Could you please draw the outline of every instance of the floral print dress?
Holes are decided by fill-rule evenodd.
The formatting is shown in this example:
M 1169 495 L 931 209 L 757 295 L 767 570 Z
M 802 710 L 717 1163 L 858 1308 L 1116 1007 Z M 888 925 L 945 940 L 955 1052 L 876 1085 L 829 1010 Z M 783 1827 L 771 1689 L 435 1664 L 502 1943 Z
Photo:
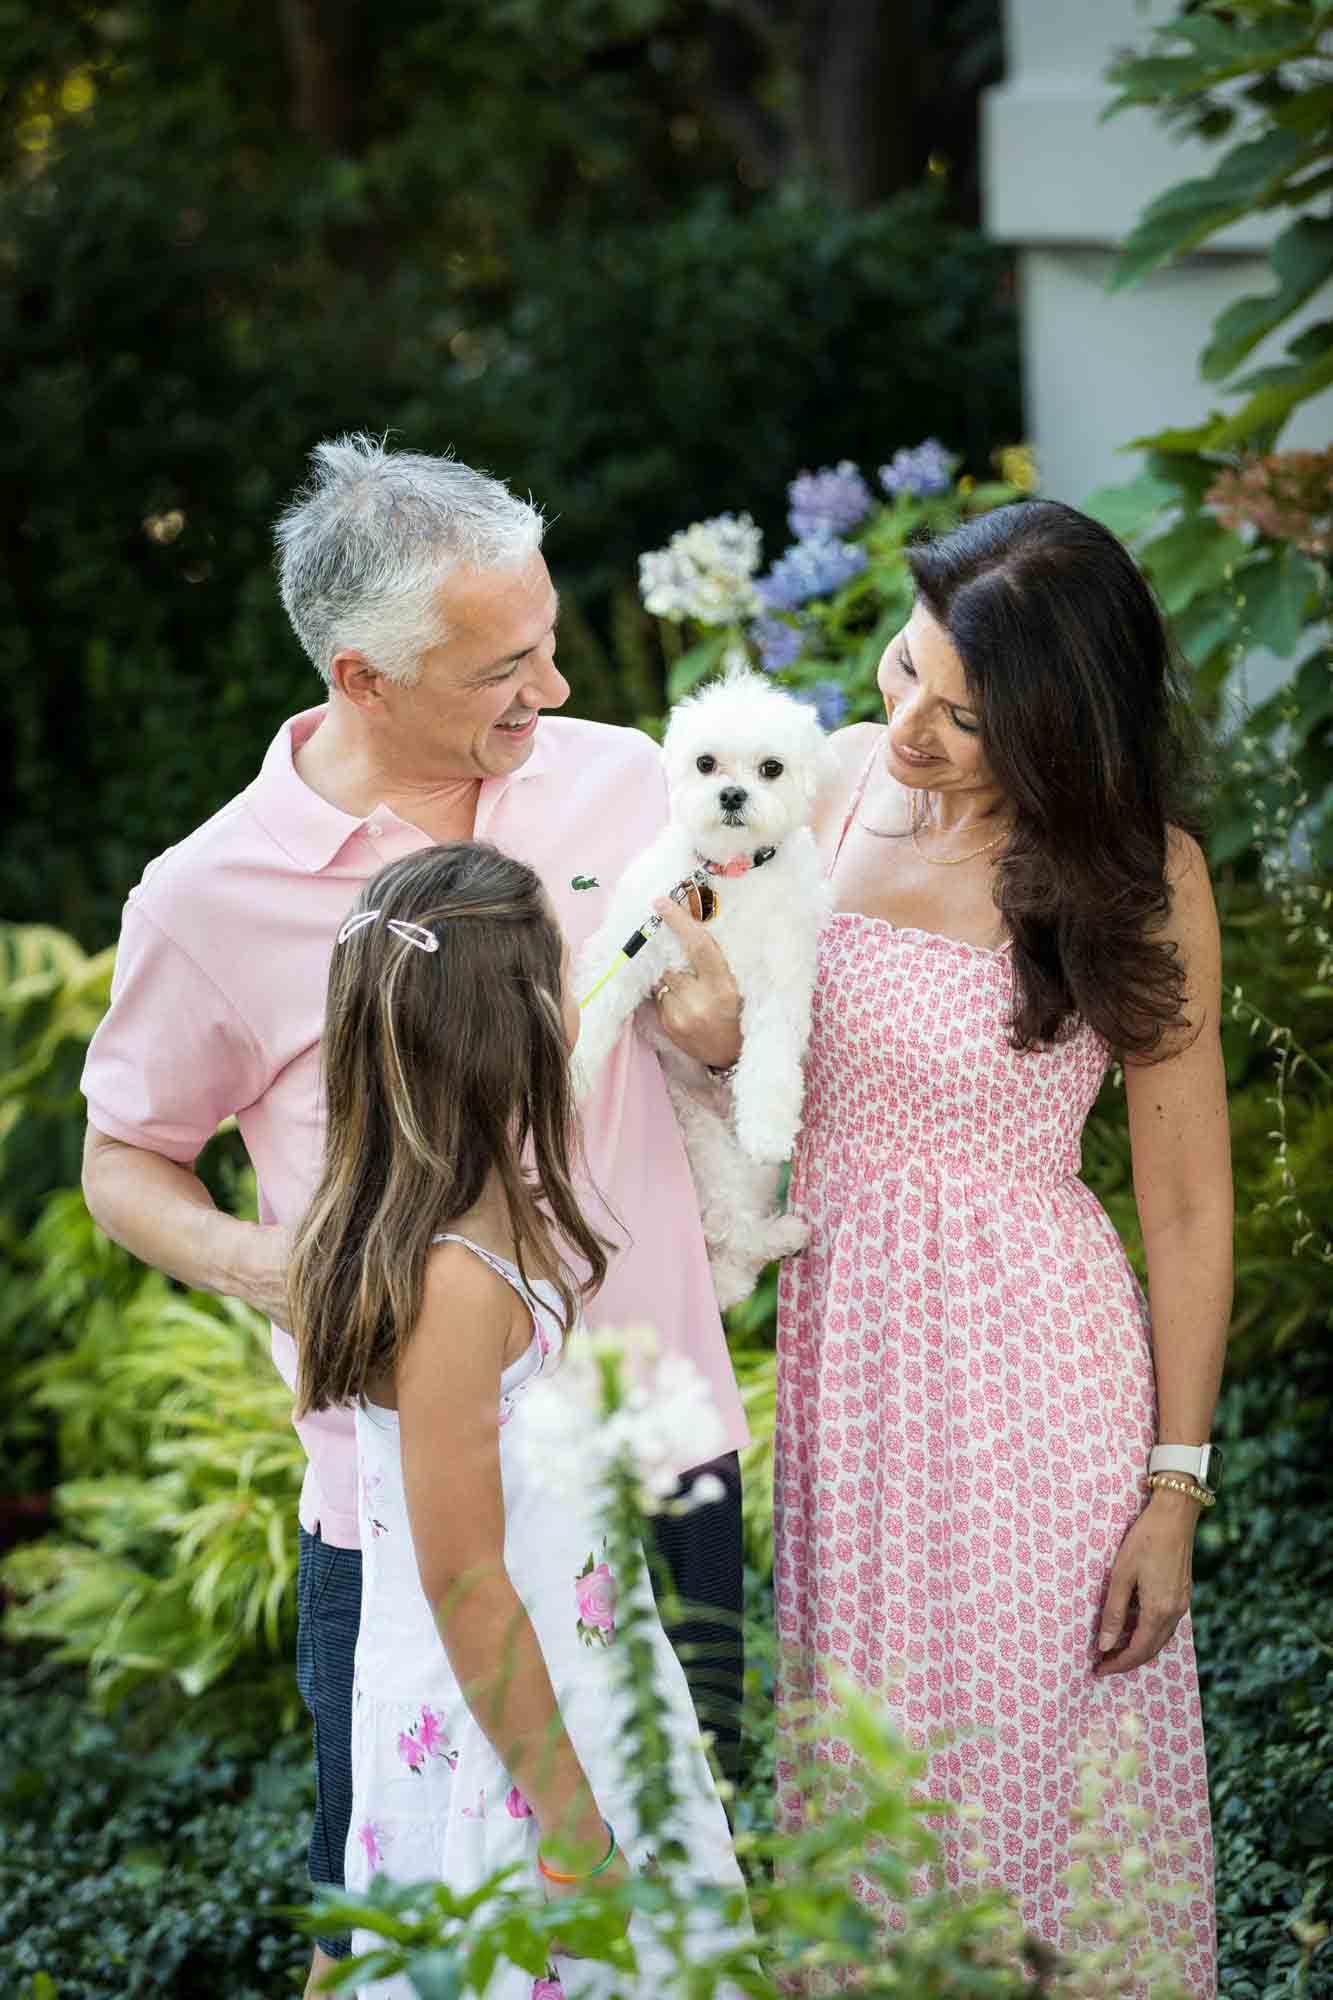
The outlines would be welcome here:
M 1013 973 L 1008 955 L 848 910 L 833 915 L 823 934 L 790 1203 L 812 1226 L 805 1253 L 783 1266 L 779 1304 L 775 1488 L 776 1606 L 780 1647 L 778 1819 L 787 1830 L 803 1822 L 799 1761 L 812 1755 L 854 1796 L 854 1757 L 833 1716 L 838 1676 L 877 1693 L 910 1741 L 932 1750 L 927 1790 L 979 1814 L 942 1827 L 946 1879 L 956 1889 L 979 1878 L 1011 1890 L 1031 1931 L 1057 1949 L 1071 1946 L 1068 1882 L 1082 1769 L 1134 1750 L 1137 1772 L 1109 1783 L 1099 1821 L 1113 1851 L 1096 1880 L 1117 1904 L 1128 1883 L 1114 1858 L 1168 1840 L 1170 1852 L 1151 1851 L 1150 1880 L 1179 1900 L 1150 1902 L 1150 1933 L 1197 2000 L 1215 1994 L 1212 1846 L 1198 1685 L 1188 1616 L 1154 1660 L 1122 1676 L 1093 1676 L 1099 1613 L 1120 1541 L 1144 1505 L 1143 1474 L 1157 1424 L 1147 1306 L 1109 1219 L 1079 1175 L 1081 1131 L 1107 1069 L 1107 1048 L 1085 1023 L 1055 1046 L 1020 1055 L 1009 1044 Z M 798 1750 L 791 1723 L 812 1706 L 828 1725 Z M 873 1884 L 857 1883 L 868 1904 L 883 1906 Z
M 346 1859 L 346 1887 L 360 1893 L 377 1873 L 402 1881 L 443 1880 L 464 1894 L 498 1868 L 517 1861 L 536 1871 L 537 1831 L 529 1807 L 466 1705 L 422 1590 L 407 1516 L 396 1412 L 372 1405 L 357 1409 L 358 1499 L 363 1551 L 363 1597 L 356 1653 L 352 1734 L 353 1805 Z M 527 1352 L 504 1372 L 497 1415 L 506 1521 L 505 1567 L 535 1627 L 567 1731 L 628 1862 L 650 1868 L 653 1859 L 639 1833 L 631 1784 L 618 1748 L 625 1703 L 617 1685 L 615 1650 L 618 1588 L 603 1546 L 595 1496 L 543 1479 L 542 1451 L 524 1438 L 536 1399 L 551 1393 L 563 1344 L 555 1290 L 542 1282 L 526 1287 L 514 1265 L 460 1236 L 435 1239 L 462 1242 L 518 1291 L 533 1314 L 533 1339 Z M 674 1775 L 681 1804 L 676 1833 L 697 1881 L 734 1886 L 741 1881 L 725 1816 L 699 1738 L 699 1729 L 684 1674 L 653 1611 L 657 1684 L 672 1717 Z M 556 1961 L 541 1980 L 501 1964 L 488 1987 L 488 2000 L 560 2000 L 562 1962 Z M 667 1963 L 641 1918 L 631 1926 L 645 1996 L 667 1984 Z M 624 1976 L 579 1960 L 574 1983 L 580 1996 L 626 1991 Z M 361 2000 L 414 2000 L 406 1979 L 359 1986 Z M 354 1934 L 353 1951 L 370 1950 L 377 1940 L 365 1932 Z

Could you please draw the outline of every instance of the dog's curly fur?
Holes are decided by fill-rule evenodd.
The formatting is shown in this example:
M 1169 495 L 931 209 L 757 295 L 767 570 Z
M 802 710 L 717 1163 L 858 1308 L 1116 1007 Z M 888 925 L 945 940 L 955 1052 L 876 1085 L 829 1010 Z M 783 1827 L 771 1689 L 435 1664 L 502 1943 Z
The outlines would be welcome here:
M 778 1164 L 790 1156 L 801 1116 L 803 1056 L 808 1038 L 818 936 L 829 909 L 829 895 L 808 825 L 815 800 L 834 769 L 832 752 L 812 710 L 750 671 L 741 670 L 677 705 L 670 718 L 663 749 L 671 813 L 669 825 L 619 881 L 607 917 L 579 958 L 577 991 L 587 992 L 660 897 L 707 859 L 725 865 L 771 846 L 773 858 L 733 878 L 714 878 L 719 907 L 709 931 L 725 953 L 741 995 L 743 1047 L 726 1112 L 705 1070 L 674 1048 L 652 1021 L 644 1024 L 658 1048 L 698 1191 L 715 1287 L 724 1308 L 747 1296 L 764 1264 L 803 1247 L 806 1226 L 776 1208 Z M 613 977 L 585 1011 L 575 1063 L 581 1097 L 592 1088 L 615 1041 L 663 973 L 686 962 L 672 934 L 665 926 Z

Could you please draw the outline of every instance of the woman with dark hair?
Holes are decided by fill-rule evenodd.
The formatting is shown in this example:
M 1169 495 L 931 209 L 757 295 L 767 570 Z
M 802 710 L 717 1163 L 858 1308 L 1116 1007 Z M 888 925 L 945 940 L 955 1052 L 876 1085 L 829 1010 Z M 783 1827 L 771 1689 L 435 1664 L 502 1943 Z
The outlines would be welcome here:
M 991 1879 L 1013 1891 L 1029 1929 L 1057 1948 L 1073 1944 L 1066 1872 L 1082 1768 L 1099 1758 L 1113 1775 L 1103 1802 L 1098 1886 L 1119 1903 L 1126 1850 L 1152 1849 L 1149 1943 L 1171 1949 L 1193 1995 L 1215 1993 L 1209 1804 L 1188 1611 L 1193 1533 L 1217 1478 L 1218 1454 L 1207 1445 L 1230 1313 L 1232 1196 L 1222 1058 L 1218 929 L 1205 864 L 1188 828 L 1187 765 L 1166 635 L 1151 593 L 1119 542 L 1070 507 L 1037 500 L 997 510 L 910 554 L 917 602 L 878 668 L 886 721 L 841 732 L 843 781 L 821 828 L 836 907 L 824 937 L 792 1201 L 813 1227 L 806 1253 L 784 1266 L 779 1319 L 776 1580 L 786 1738 L 778 1767 L 781 1814 L 793 1826 L 803 1814 L 802 1756 L 850 1767 L 834 1716 L 811 1751 L 791 1747 L 796 1710 L 830 1710 L 837 1674 L 879 1692 L 908 1737 L 931 1748 L 928 1789 L 980 1814 L 942 1828 L 950 1883 L 975 1880 L 964 1853 L 981 1846 Z M 1111 1061 L 1123 1063 L 1135 1184 L 1150 1278 L 1145 1302 L 1107 1216 L 1078 1176 L 1082 1126 Z M 1135 1745 L 1137 1775 L 1116 1760 Z

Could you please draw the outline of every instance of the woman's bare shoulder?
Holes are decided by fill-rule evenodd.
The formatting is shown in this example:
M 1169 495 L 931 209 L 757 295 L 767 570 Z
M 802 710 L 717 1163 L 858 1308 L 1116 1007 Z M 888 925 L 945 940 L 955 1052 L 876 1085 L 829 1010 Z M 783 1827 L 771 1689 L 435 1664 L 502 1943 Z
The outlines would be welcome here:
M 864 767 L 881 726 L 869 722 L 853 724 L 832 734 L 828 741 L 835 758 L 836 773 L 822 789 L 814 818 L 814 827 L 817 840 L 831 839 L 840 825 L 857 779 Z
M 830 744 L 842 765 L 859 769 L 876 741 L 883 734 L 884 724 L 872 721 L 865 721 L 851 724 L 830 736 Z

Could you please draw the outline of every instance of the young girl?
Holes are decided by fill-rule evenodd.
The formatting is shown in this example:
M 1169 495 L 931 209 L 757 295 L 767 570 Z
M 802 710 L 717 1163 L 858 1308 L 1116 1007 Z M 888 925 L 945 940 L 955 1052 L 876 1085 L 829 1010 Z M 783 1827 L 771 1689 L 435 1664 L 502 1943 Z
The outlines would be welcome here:
M 356 1402 L 363 1582 L 353 1713 L 353 1804 L 345 1882 L 356 1893 L 378 1872 L 402 1880 L 442 1879 L 463 1893 L 504 1863 L 525 1862 L 550 1898 L 647 1864 L 621 1754 L 615 1648 L 616 1583 L 604 1556 L 594 1497 L 547 1489 L 522 1435 L 576 1325 L 579 1301 L 604 1278 L 607 1247 L 582 1218 L 571 1182 L 572 1113 L 567 1061 L 579 1024 L 565 987 L 561 936 L 536 873 L 485 844 L 460 841 L 394 862 L 372 879 L 340 932 L 331 963 L 323 1051 L 328 1124 L 322 1177 L 295 1244 L 291 1292 L 300 1359 L 299 1412 Z M 657 1677 L 672 1714 L 681 1839 L 694 1879 L 732 1885 L 741 1879 L 682 1671 L 654 1615 Z M 637 1918 L 631 1927 L 644 1989 L 661 1986 L 666 1966 Z M 531 2000 L 532 1978 L 501 1966 L 489 1991 L 500 2000 Z M 579 1991 L 607 1991 L 610 1968 L 580 1966 Z M 556 1231 L 591 1273 L 580 1287 L 556 1246 Z M 411 1992 L 398 1980 L 358 1989 L 377 2000 Z

